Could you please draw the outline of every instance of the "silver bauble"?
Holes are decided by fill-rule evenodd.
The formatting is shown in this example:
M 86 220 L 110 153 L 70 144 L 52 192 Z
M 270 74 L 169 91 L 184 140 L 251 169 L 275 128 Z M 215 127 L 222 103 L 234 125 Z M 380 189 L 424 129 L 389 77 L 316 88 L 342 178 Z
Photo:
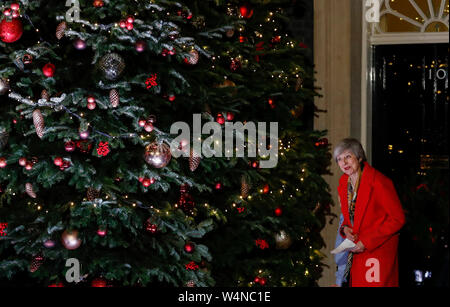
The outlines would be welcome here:
M 125 68 L 125 63 L 123 58 L 119 55 L 115 53 L 109 53 L 101 58 L 99 62 L 99 67 L 104 77 L 109 80 L 115 80 L 121 75 Z
M 171 158 L 171 153 L 170 148 L 167 144 L 163 143 L 160 144 L 156 142 L 154 142 L 146 146 L 144 157 L 145 161 L 152 166 L 156 168 L 160 168 L 164 167 L 170 162 Z

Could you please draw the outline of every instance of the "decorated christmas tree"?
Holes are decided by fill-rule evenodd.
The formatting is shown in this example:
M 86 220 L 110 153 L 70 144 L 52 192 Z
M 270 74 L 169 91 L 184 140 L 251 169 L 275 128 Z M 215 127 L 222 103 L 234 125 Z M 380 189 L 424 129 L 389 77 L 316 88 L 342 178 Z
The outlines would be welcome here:
M 323 132 L 314 131 L 305 124 L 314 108 L 313 66 L 308 60 L 308 46 L 291 38 L 285 30 L 287 19 L 283 7 L 264 3 L 242 3 L 226 1 L 126 1 L 122 0 L 70 1 L 22 1 L 2 1 L 0 31 L 0 215 L 3 235 L 0 241 L 0 278 L 5 281 L 19 279 L 42 285 L 142 286 L 152 285 L 193 286 L 225 285 L 312 286 L 320 276 L 323 243 L 320 233 L 331 199 L 321 175 L 326 174 L 330 159 L 329 148 Z M 81 264 L 80 279 L 74 278 L 67 259 L 74 259 Z M 209 134 L 226 136 L 227 127 L 235 128 L 228 136 L 236 142 L 228 146 Z M 268 125 L 258 131 L 258 139 L 251 137 L 252 123 L 259 128 L 261 122 Z M 186 137 L 177 128 L 191 130 Z M 199 126 L 209 122 L 211 131 Z

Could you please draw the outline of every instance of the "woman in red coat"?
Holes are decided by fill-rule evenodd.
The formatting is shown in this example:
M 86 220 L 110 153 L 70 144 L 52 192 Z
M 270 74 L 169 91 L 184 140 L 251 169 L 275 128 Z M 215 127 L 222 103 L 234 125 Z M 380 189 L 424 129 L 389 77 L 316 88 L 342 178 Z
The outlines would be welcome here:
M 334 150 L 334 157 L 343 173 L 339 181 L 338 192 L 344 220 L 339 231 L 343 237 L 352 240 L 356 245 L 350 253 L 346 269 L 346 278 L 350 287 L 398 287 L 398 251 L 399 231 L 405 223 L 404 213 L 396 191 L 391 180 L 372 167 L 367 163 L 364 151 L 360 143 L 355 139 L 348 138 L 341 141 Z

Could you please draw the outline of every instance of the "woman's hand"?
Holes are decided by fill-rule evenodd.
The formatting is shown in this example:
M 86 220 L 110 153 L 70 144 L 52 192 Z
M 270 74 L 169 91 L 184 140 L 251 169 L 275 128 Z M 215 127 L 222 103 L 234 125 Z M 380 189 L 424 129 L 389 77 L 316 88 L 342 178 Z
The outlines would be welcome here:
M 343 231 L 346 236 L 349 240 L 354 241 L 356 240 L 356 236 L 353 233 L 353 229 L 347 226 L 344 226 Z
M 364 251 L 365 249 L 365 247 L 363 243 L 361 242 L 363 241 L 359 241 L 355 244 L 357 245 L 351 250 L 351 252 L 356 253 L 360 253 Z

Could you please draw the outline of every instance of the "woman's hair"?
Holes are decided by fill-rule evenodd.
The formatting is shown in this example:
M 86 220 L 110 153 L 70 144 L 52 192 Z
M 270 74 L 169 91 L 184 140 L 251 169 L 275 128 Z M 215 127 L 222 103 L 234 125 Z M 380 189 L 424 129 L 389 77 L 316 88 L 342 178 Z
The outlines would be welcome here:
M 333 157 L 337 163 L 337 157 L 344 152 L 344 151 L 349 150 L 355 155 L 358 160 L 361 158 L 363 160 L 360 162 L 364 162 L 367 160 L 366 157 L 365 152 L 360 143 L 357 139 L 351 138 L 346 138 L 342 140 L 336 145 L 336 146 L 333 153 Z

